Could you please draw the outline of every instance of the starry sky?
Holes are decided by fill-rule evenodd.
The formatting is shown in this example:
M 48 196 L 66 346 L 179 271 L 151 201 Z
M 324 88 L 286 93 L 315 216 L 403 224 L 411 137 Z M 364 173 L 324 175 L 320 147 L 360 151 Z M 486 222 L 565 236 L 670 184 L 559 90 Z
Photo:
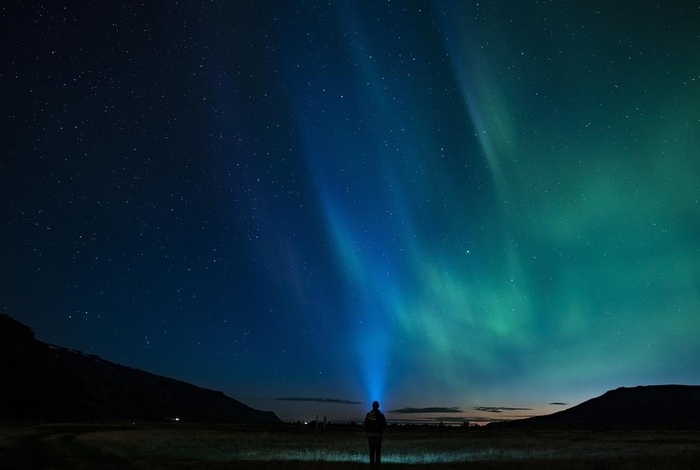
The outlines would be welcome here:
M 2 6 L 2 113 L 0 169 L 0 310 L 33 328 L 38 339 L 216 390 L 285 419 L 359 419 L 376 398 L 392 419 L 499 419 L 558 411 L 621 386 L 700 382 L 700 7 L 696 1 L 470 1 L 154 1 L 142 2 L 11 2 Z

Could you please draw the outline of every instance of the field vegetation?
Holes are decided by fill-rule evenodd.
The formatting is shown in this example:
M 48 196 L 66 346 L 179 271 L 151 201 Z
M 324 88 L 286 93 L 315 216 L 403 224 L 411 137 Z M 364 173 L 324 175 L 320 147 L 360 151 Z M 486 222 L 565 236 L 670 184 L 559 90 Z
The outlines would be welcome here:
M 321 429 L 297 424 L 244 426 L 240 425 L 188 424 L 181 422 L 153 423 L 35 424 L 4 423 L 0 428 L 0 469 L 54 468 L 59 469 L 243 469 L 358 469 L 367 467 L 366 437 L 357 425 L 330 425 Z M 382 467 L 392 469 L 441 469 L 462 468 L 485 469 L 691 469 L 700 468 L 700 430 L 641 430 L 617 429 L 577 430 L 573 429 L 537 430 L 474 427 L 390 426 L 385 435 Z

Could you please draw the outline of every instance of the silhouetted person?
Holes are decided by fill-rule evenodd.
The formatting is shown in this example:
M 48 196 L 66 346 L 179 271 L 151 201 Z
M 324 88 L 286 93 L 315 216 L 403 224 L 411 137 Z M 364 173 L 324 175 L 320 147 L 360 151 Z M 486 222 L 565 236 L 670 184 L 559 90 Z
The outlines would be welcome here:
M 370 465 L 379 465 L 381 462 L 381 449 L 383 432 L 387 425 L 386 419 L 384 415 L 379 409 L 379 403 L 375 400 L 372 405 L 372 410 L 366 414 L 363 426 L 368 436 L 369 449 Z

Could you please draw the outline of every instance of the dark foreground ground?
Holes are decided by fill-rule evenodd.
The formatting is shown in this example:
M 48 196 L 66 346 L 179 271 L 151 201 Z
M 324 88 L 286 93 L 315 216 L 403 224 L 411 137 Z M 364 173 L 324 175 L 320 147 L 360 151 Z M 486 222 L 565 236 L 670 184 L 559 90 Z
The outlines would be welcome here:
M 367 468 L 366 439 L 359 426 L 331 426 L 321 430 L 299 425 L 258 426 L 186 424 L 181 422 L 160 423 L 36 424 L 0 423 L 0 469 L 251 469 L 352 469 Z M 382 467 L 390 469 L 596 469 L 700 469 L 700 430 L 638 430 L 608 429 L 586 430 L 513 430 L 505 429 L 391 426 L 385 435 Z

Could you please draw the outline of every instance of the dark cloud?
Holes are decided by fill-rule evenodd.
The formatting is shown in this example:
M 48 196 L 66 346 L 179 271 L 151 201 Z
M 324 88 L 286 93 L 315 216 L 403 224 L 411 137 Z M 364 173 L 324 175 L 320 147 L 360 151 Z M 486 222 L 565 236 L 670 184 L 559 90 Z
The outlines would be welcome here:
M 391 417 L 391 423 L 398 424 L 427 424 L 446 423 L 451 424 L 468 422 L 471 423 L 483 423 L 500 422 L 504 419 L 479 416 L 442 416 L 438 417 L 429 417 L 425 418 L 417 417 L 403 418 Z
M 417 408 L 407 407 L 389 411 L 391 413 L 411 414 L 426 413 L 460 413 L 463 411 L 456 407 L 433 407 Z
M 326 403 L 343 404 L 361 404 L 361 402 L 342 399 L 330 398 L 299 397 L 282 397 L 278 398 L 275 398 L 275 400 L 280 401 L 310 402 Z
M 480 417 L 473 417 L 465 418 L 466 421 L 477 423 L 486 423 L 499 422 L 504 421 L 500 418 L 496 418 L 484 417 L 478 416 Z
M 440 416 L 442 417 L 438 417 L 432 418 L 432 421 L 436 422 L 455 423 L 463 423 L 464 421 L 468 421 L 468 419 L 464 417 L 460 416 Z
M 530 411 L 533 409 L 531 408 L 509 407 L 493 407 L 482 406 L 478 407 L 474 407 L 473 409 L 479 411 L 489 412 L 494 413 L 500 413 L 504 411 Z
M 553 402 L 549 403 L 549 405 L 553 405 L 566 406 L 567 404 L 568 403 L 560 402 Z

